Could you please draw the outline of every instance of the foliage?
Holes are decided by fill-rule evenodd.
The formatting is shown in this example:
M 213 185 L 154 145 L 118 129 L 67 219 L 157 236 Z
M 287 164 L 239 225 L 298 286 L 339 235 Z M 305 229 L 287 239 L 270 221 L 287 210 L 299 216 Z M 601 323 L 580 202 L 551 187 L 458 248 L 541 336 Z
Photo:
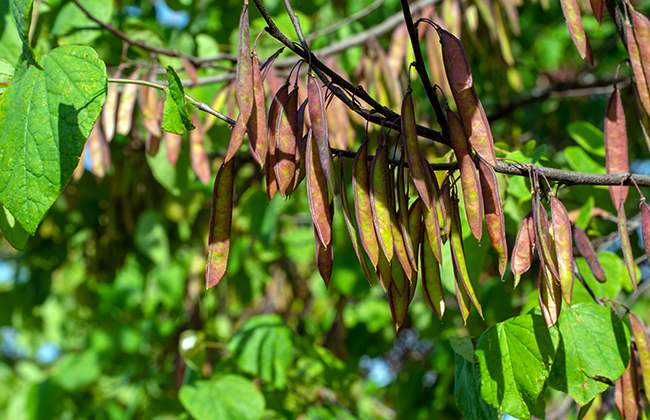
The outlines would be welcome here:
M 400 2 L 293 1 L 291 12 L 278 0 L 245 5 L 235 0 L 175 1 L 0 1 L 0 229 L 4 238 L 0 268 L 0 415 L 12 419 L 80 418 L 237 419 L 504 418 L 634 418 L 647 415 L 648 340 L 647 261 L 639 258 L 650 243 L 650 210 L 645 199 L 650 101 L 648 3 L 607 2 L 620 24 L 603 12 L 606 2 L 592 2 L 597 22 L 575 2 L 427 1 L 410 4 L 420 35 L 414 51 Z M 295 33 L 294 11 L 308 40 L 282 40 Z M 315 56 L 295 68 L 296 55 L 307 57 L 307 45 Z M 383 27 L 379 34 L 352 45 L 353 39 Z M 629 57 L 630 77 L 616 64 Z M 641 187 L 636 194 L 627 171 Z

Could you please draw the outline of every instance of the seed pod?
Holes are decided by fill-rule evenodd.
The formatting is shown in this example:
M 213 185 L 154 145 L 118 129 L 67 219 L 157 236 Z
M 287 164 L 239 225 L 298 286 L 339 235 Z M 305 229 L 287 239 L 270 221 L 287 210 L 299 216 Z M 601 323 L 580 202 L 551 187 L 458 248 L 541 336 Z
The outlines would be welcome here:
M 235 88 L 237 104 L 240 111 L 240 117 L 244 126 L 246 126 L 252 113 L 254 98 L 253 75 L 252 61 L 249 34 L 248 2 L 245 2 L 243 8 L 240 18 L 239 25 L 239 36 L 236 79 L 236 88 Z
M 445 242 L 449 236 L 451 225 L 451 218 L 449 217 L 451 209 L 450 186 L 448 177 L 442 184 L 440 191 L 438 203 L 440 204 L 439 208 L 441 209 L 439 216 L 439 220 L 442 220 L 441 227 L 442 231 L 445 235 Z
M 129 83 L 124 86 L 117 111 L 117 118 L 116 133 L 126 136 L 128 135 L 131 129 L 133 117 L 133 111 L 135 106 L 135 102 L 137 98 L 138 85 Z M 140 73 L 140 69 L 136 68 L 129 77 L 129 80 L 138 80 Z
M 162 135 L 161 122 L 159 118 L 159 114 L 157 93 L 157 89 L 143 86 L 138 97 L 138 103 L 142 118 L 142 122 L 148 132 L 159 139 Z M 153 71 L 147 79 L 152 82 L 156 81 L 155 73 Z
M 388 170 L 388 208 L 390 216 L 390 224 L 392 232 L 393 244 L 394 252 L 399 262 L 402 266 L 407 277 L 411 281 L 413 271 L 411 258 L 410 260 L 406 246 L 407 240 L 404 237 L 399 220 L 400 216 L 396 213 L 395 206 L 395 168 L 393 167 Z M 404 288 L 400 288 L 400 293 L 404 292 Z M 402 194 L 405 194 L 405 190 L 402 190 Z M 406 201 L 405 195 L 402 201 Z M 409 237 L 408 242 L 411 242 Z
M 409 210 L 408 214 L 408 218 L 409 234 L 411 238 L 412 242 L 412 246 L 414 254 L 415 260 L 418 261 L 418 254 L 420 246 L 423 231 L 422 226 L 422 200 L 418 197 L 412 204 Z
M 253 105 L 250 118 L 247 125 L 247 129 L 251 154 L 255 161 L 263 168 L 266 160 L 268 147 L 268 137 L 265 95 L 263 81 L 259 68 L 259 64 L 257 54 L 253 52 L 252 59 L 252 71 L 254 98 Z
M 528 271 L 531 267 L 535 245 L 535 236 L 533 212 L 531 211 L 522 219 L 515 242 L 513 249 L 511 261 L 511 270 L 514 276 L 514 287 L 516 288 L 520 281 L 521 275 Z
M 451 205 L 451 211 L 449 217 L 451 218 L 450 241 L 452 258 L 454 261 L 456 279 L 461 282 L 470 299 L 478 311 L 480 316 L 483 318 L 482 309 L 467 269 L 466 260 L 464 250 L 458 206 L 456 199 L 452 196 Z
M 631 352 L 627 368 L 619 379 L 615 381 L 615 403 L 622 419 L 636 420 L 638 417 L 638 404 L 639 400 L 638 389 L 638 378 L 636 366 L 636 356 L 633 342 L 631 348 Z
M 190 142 L 190 156 L 192 167 L 199 180 L 205 184 L 209 182 L 211 178 L 211 174 L 210 167 L 204 145 L 204 135 L 201 126 L 201 122 L 197 112 L 193 114 L 193 124 L 197 128 L 189 132 Z
M 367 156 L 368 139 L 366 139 L 359 148 L 354 159 L 352 179 L 353 185 L 355 209 L 355 214 L 361 242 L 374 268 L 377 269 L 380 251 L 380 247 L 374 226 L 372 214 Z
M 427 169 L 423 164 L 418 145 L 413 101 L 411 95 L 411 90 L 408 89 L 402 105 L 402 116 L 401 120 L 402 128 L 402 137 L 404 150 L 409 166 L 409 170 L 415 186 L 426 207 L 431 210 L 433 204 L 430 190 L 427 184 Z
M 455 93 L 454 96 L 463 125 L 465 133 L 470 143 L 478 155 L 482 157 L 486 162 L 496 168 L 496 158 L 493 139 L 488 120 L 482 105 L 477 95 L 474 87 L 458 93 Z
M 200 80 L 199 82 L 197 71 L 195 67 L 191 62 L 190 60 L 185 57 L 181 57 L 181 60 L 183 64 L 183 67 L 185 71 L 190 79 L 193 85 L 197 86 L 200 85 Z
M 394 324 L 396 331 L 402 326 L 406 318 L 410 301 L 410 290 L 409 283 L 405 278 L 405 274 L 401 265 L 395 262 L 392 265 L 392 277 L 393 281 L 388 288 L 388 299 Z M 400 294 L 399 289 L 400 282 L 403 286 L 404 289 Z
M 267 152 L 267 156 L 265 166 L 267 189 L 267 198 L 269 202 L 274 197 L 278 190 L 278 186 L 274 170 L 275 164 L 275 154 L 276 148 L 271 146 L 277 144 L 277 130 L 276 130 L 278 118 L 282 112 L 282 106 L 288 95 L 289 84 L 285 83 L 276 93 L 271 103 L 268 116 L 268 142 L 269 146 Z
M 650 115 L 650 65 L 648 65 L 650 58 L 650 22 L 642 15 L 630 7 L 633 27 L 628 20 L 625 22 L 626 30 L 627 45 L 639 97 L 646 114 Z
M 548 269 L 550 271 L 553 281 L 559 281 L 560 278 L 554 260 L 554 254 L 552 251 L 552 244 L 549 231 L 548 222 L 548 218 L 546 210 L 539 196 L 539 190 L 536 190 L 533 208 L 534 225 L 536 233 L 535 243 L 538 248 L 538 253 L 541 265 Z
M 103 179 L 110 166 L 110 150 L 103 134 L 99 126 L 99 121 L 97 121 L 94 126 L 87 142 L 87 153 L 91 164 L 90 168 L 90 172 L 99 180 Z
M 355 252 L 366 277 L 371 284 L 372 282 L 371 273 L 364 255 L 361 253 L 361 245 L 351 216 L 345 184 L 343 168 L 343 158 L 340 161 L 340 188 L 339 192 L 341 197 L 341 204 L 347 229 Z
M 543 264 L 540 265 L 538 280 L 538 299 L 543 317 L 547 327 L 549 328 L 556 324 L 558 320 L 561 311 L 562 299 L 560 296 L 561 292 L 560 288 L 552 278 L 548 278 L 551 274 L 546 272 Z
M 579 226 L 573 225 L 572 227 L 573 239 L 578 250 L 589 266 L 592 273 L 597 280 L 602 283 L 606 281 L 605 273 L 599 261 L 595 250 L 587 235 Z
M 118 93 L 119 83 L 109 83 L 108 85 L 106 98 L 102 110 L 102 120 L 106 141 L 110 143 L 114 137 L 116 124 L 118 101 Z M 112 77 L 117 79 L 121 77 L 123 67 L 119 66 Z
M 182 136 L 165 131 L 163 134 L 163 139 L 164 139 L 167 158 L 171 166 L 175 167 L 179 157 L 181 149 L 182 143 Z
M 318 152 L 321 160 L 321 164 L 329 187 L 333 191 L 331 176 L 331 156 L 329 142 L 326 107 L 322 88 L 319 81 L 309 72 L 308 79 L 309 115 L 314 138 L 318 147 Z
M 417 259 L 414 252 L 413 242 L 411 236 L 409 224 L 409 217 L 408 198 L 406 195 L 406 190 L 404 176 L 404 157 L 403 154 L 397 169 L 397 187 L 396 191 L 398 199 L 398 204 L 397 221 L 400 228 L 409 262 L 414 272 L 417 271 Z
M 595 17 L 600 26 L 602 27 L 602 18 L 604 9 L 605 1 L 603 0 L 590 0 L 590 4 Z
M 330 210 L 330 202 L 328 196 L 327 182 L 325 176 L 318 153 L 314 138 L 309 136 L 307 141 L 306 154 L 306 174 L 308 198 L 310 210 L 316 231 L 324 248 L 330 247 L 332 237 L 331 228 L 332 220 Z
M 550 200 L 552 227 L 553 225 L 553 235 L 556 254 L 558 265 L 558 271 L 563 297 L 570 306 L 574 281 L 574 265 L 572 235 L 570 230 L 571 224 L 568 213 L 565 207 L 555 195 L 551 195 Z
M 298 132 L 298 139 L 300 139 L 296 145 L 295 156 L 295 164 L 296 166 L 294 178 L 294 184 L 292 188 L 288 190 L 288 194 L 291 194 L 300 184 L 305 177 L 306 172 L 305 167 L 305 156 L 307 135 L 303 136 L 305 112 L 308 102 L 306 98 L 298 110 L 297 118 Z M 312 131 L 310 127 L 308 131 Z
M 469 317 L 470 305 L 470 298 L 464 286 L 460 284 L 458 269 L 454 263 L 453 267 L 454 271 L 454 279 L 455 291 L 458 304 L 465 326 L 467 319 Z
M 284 46 L 280 48 L 271 56 L 263 63 L 259 66 L 261 72 L 262 80 L 265 80 L 269 71 L 271 70 L 272 66 L 275 61 L 284 50 L 285 48 Z
M 491 244 L 497 255 L 499 263 L 499 270 L 502 280 L 506 270 L 508 261 L 508 250 L 505 227 L 505 223 L 498 179 L 496 173 L 492 167 L 479 157 L 478 162 L 478 166 L 484 206 L 486 227 Z
M 210 105 L 212 109 L 218 110 L 222 109 L 227 108 L 227 104 L 228 100 L 232 95 L 234 87 L 234 82 L 228 82 L 222 89 L 217 92 L 212 101 Z M 210 114 L 207 114 L 204 123 L 204 131 L 207 132 L 211 129 L 215 122 L 220 120 Z M 230 111 L 228 112 L 231 116 Z
M 470 229 L 475 238 L 480 242 L 482 235 L 484 206 L 482 193 L 479 177 L 470 148 L 469 144 L 465 136 L 460 119 L 457 114 L 447 107 L 446 108 L 450 130 L 452 147 L 456 155 L 461 174 L 461 181 L 465 211 Z
M 627 221 L 623 202 L 621 199 L 620 202 L 618 212 L 618 230 L 621 246 L 629 277 L 635 293 L 636 293 L 638 283 L 636 271 L 636 266 L 633 255 L 629 236 L 627 228 Z
M 650 207 L 645 200 L 645 197 L 643 197 L 640 205 L 642 214 L 642 235 L 645 252 L 650 262 Z M 648 388 L 648 389 L 650 393 L 650 388 Z
M 373 220 L 378 239 L 384 254 L 389 262 L 392 259 L 394 252 L 390 211 L 388 169 L 388 150 L 386 146 L 381 146 L 372 161 L 369 167 L 370 189 L 370 198 Z
M 635 340 L 636 348 L 639 356 L 641 371 L 641 375 L 643 379 L 644 389 L 646 390 L 650 390 L 650 339 L 646 328 L 640 317 L 631 311 L 629 313 L 629 318 L 632 332 Z M 646 391 L 646 397 L 648 395 Z
M 449 84 L 454 94 L 464 91 L 473 87 L 473 80 L 468 60 L 463 46 L 459 39 L 449 32 L 439 26 L 436 26 L 443 52 L 443 57 L 447 73 Z
M 619 91 L 616 87 L 607 104 L 605 113 L 604 130 L 604 138 L 606 157 L 606 170 L 608 174 L 617 173 L 629 173 L 628 142 L 625 116 Z M 622 196 L 623 202 L 627 199 L 629 186 L 609 186 L 610 195 L 615 208 L 619 208 L 619 200 Z
M 444 299 L 439 264 L 435 258 L 430 248 L 427 244 L 429 240 L 426 230 L 423 231 L 422 239 L 420 269 L 420 275 L 423 287 L 423 291 L 427 301 L 438 318 L 441 320 L 446 307 Z
M 209 246 L 207 267 L 206 274 L 206 289 L 216 286 L 223 277 L 226 271 L 228 260 L 230 241 L 232 215 L 234 178 L 233 174 L 234 164 L 232 160 L 221 166 L 216 178 L 212 200 L 209 239 Z
M 423 206 L 422 210 L 425 228 L 427 235 L 429 247 L 434 256 L 439 263 L 442 264 L 442 240 L 440 232 L 441 232 L 438 213 L 436 208 L 430 210 Z M 437 199 L 431 202 L 435 203 L 437 208 Z
M 145 150 L 147 154 L 151 156 L 155 156 L 158 153 L 160 145 L 161 137 L 157 137 L 148 132 L 145 141 Z
M 392 270 L 391 266 L 389 262 L 386 258 L 383 252 L 380 252 L 378 257 L 377 274 L 381 285 L 385 292 L 387 292 L 392 283 Z
M 318 233 L 314 228 L 315 244 L 315 254 L 317 265 L 319 272 L 325 283 L 326 288 L 328 288 L 330 282 L 333 264 L 333 247 L 329 246 L 325 247 L 322 243 Z
M 593 67 L 593 55 L 590 44 L 584 30 L 582 23 L 578 0 L 560 0 L 567 26 L 573 41 L 581 57 L 589 62 Z
M 269 146 L 275 148 L 275 163 L 274 168 L 279 190 L 283 197 L 287 196 L 287 189 L 293 186 L 296 167 L 295 166 L 295 154 L 297 143 L 297 108 L 298 88 L 296 87 L 289 93 L 282 106 L 282 112 L 278 113 L 276 124 L 276 143 Z

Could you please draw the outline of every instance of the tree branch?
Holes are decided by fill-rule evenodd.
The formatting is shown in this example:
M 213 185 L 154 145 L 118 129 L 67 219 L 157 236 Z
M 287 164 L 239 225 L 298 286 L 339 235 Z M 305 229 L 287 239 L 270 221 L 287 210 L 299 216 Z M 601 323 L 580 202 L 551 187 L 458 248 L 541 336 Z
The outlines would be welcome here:
M 129 44 L 134 45 L 152 52 L 172 57 L 185 58 L 195 65 L 199 65 L 203 63 L 224 60 L 235 62 L 237 58 L 231 55 L 221 54 L 218 56 L 210 58 L 201 58 L 181 53 L 177 51 L 153 46 L 142 41 L 136 40 L 130 37 L 116 28 L 111 24 L 104 23 L 92 14 L 76 0 L 71 1 L 91 20 L 123 40 Z
M 317 38 L 331 33 L 336 31 L 342 27 L 361 19 L 371 13 L 375 10 L 382 6 L 384 0 L 377 0 L 371 4 L 363 9 L 346 17 L 345 19 L 341 20 L 330 26 L 313 32 L 306 37 L 308 42 L 312 41 Z
M 409 34 L 411 45 L 413 49 L 415 58 L 415 67 L 419 75 L 430 103 L 433 107 L 435 112 L 437 121 L 441 128 L 442 132 L 442 136 L 446 139 L 450 139 L 449 127 L 441 106 L 432 85 L 427 72 L 420 47 L 418 31 L 414 24 L 408 2 L 408 0 L 401 0 L 401 4 L 406 25 Z

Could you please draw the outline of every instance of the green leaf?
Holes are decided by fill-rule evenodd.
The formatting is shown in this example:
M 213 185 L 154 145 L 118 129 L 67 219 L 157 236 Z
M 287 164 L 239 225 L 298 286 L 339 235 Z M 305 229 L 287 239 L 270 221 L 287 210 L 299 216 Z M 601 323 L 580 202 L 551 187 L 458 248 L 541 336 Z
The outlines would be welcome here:
M 154 211 L 146 211 L 140 215 L 136 224 L 134 236 L 135 247 L 159 266 L 168 266 L 170 259 L 170 253 L 169 240 L 165 228 L 161 222 L 158 213 Z
M 225 375 L 216 380 L 204 381 L 197 381 L 190 385 L 184 385 L 179 392 L 179 400 L 188 412 L 197 420 L 228 420 L 232 419 L 249 420 L 256 420 L 261 418 L 265 407 L 265 399 L 261 392 L 247 379 L 238 375 Z
M 15 219 L 13 215 L 0 203 L 0 229 L 6 240 L 15 248 L 19 250 L 23 250 L 30 235 Z
M 585 204 L 581 207 L 579 215 L 575 224 L 584 230 L 586 230 L 592 216 L 592 212 L 595 204 L 594 196 L 590 195 L 587 200 Z
M 580 172 L 595 173 L 600 173 L 604 174 L 606 172 L 604 164 L 599 163 L 590 156 L 580 147 L 574 146 L 565 148 L 564 153 L 568 163 L 572 170 Z
M 473 343 L 469 337 L 463 337 L 452 336 L 450 339 L 450 343 L 453 350 L 464 358 L 471 363 L 475 363 L 475 356 Z
M 480 387 L 479 365 L 470 362 L 460 354 L 456 352 L 455 357 L 455 366 L 454 396 L 458 407 L 462 412 L 464 420 L 497 420 L 499 417 L 496 409 L 488 404 L 481 398 Z
M 22 54 L 25 60 L 30 64 L 41 70 L 44 70 L 42 66 L 37 61 L 34 53 L 29 43 L 29 31 L 32 17 L 33 5 L 33 0 L 11 0 L 10 5 L 16 24 L 17 29 L 22 42 Z
M 596 380 L 600 378 L 613 381 L 619 378 L 623 373 L 628 363 L 630 355 L 630 336 L 626 326 L 620 320 L 615 313 L 606 308 L 593 303 L 579 303 L 563 310 L 558 321 L 558 326 L 561 338 L 555 361 L 550 377 L 550 386 L 572 396 L 578 404 L 584 405 L 608 387 L 606 383 Z
M 293 347 L 292 332 L 284 324 L 282 318 L 276 315 L 261 315 L 249 319 L 236 333 L 228 344 L 228 348 L 234 356 L 239 366 L 243 371 L 259 377 L 266 382 L 272 384 L 278 388 L 285 388 L 287 379 L 288 370 L 293 358 Z
M 67 2 L 61 9 L 56 16 L 50 35 L 56 37 L 57 45 L 88 44 L 97 39 L 102 34 L 102 29 L 99 24 L 92 20 L 75 4 L 71 2 Z M 96 18 L 105 23 L 110 23 L 115 10 L 113 1 L 80 0 L 79 3 Z
M 574 122 L 568 125 L 567 130 L 570 136 L 586 151 L 596 156 L 605 158 L 604 139 L 604 133 L 588 122 L 582 121 L 578 122 Z
M 543 396 L 546 381 L 551 370 L 558 338 L 556 329 L 547 329 L 542 316 L 530 314 L 509 319 L 486 330 L 479 339 L 475 351 L 480 366 L 481 396 L 488 403 L 494 407 L 517 418 L 544 417 L 545 402 Z
M 169 86 L 165 89 L 166 95 L 164 106 L 164 112 L 162 126 L 163 130 L 173 133 L 181 135 L 184 128 L 190 131 L 195 128 L 191 122 L 188 114 L 185 99 L 185 93 L 180 79 L 173 66 L 167 66 L 167 73 Z
M 39 71 L 23 62 L 18 66 L 14 79 L 0 99 L 0 166 L 3 170 L 0 174 L 0 200 L 28 233 L 34 234 L 41 220 L 68 183 L 78 163 L 80 154 L 98 116 L 106 94 L 106 67 L 92 48 L 77 46 L 57 48 L 40 60 L 46 71 Z
M 100 373 L 99 357 L 97 353 L 91 350 L 88 350 L 78 355 L 74 354 L 69 354 L 63 357 L 56 365 L 52 377 L 62 388 L 68 391 L 73 391 L 86 386 L 92 383 L 99 377 Z

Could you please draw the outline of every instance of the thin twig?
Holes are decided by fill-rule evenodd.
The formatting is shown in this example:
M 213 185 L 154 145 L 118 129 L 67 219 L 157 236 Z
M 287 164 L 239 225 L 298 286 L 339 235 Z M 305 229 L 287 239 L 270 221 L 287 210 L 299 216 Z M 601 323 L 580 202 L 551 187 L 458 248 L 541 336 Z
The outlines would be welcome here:
M 289 0 L 284 0 L 284 4 L 293 26 L 295 30 L 299 40 L 302 46 L 305 51 L 310 51 L 309 46 L 306 40 L 301 27 L 298 16 L 295 13 L 292 8 Z
M 201 58 L 181 53 L 177 51 L 153 46 L 142 41 L 136 40 L 130 37 L 116 28 L 111 24 L 107 24 L 98 19 L 76 0 L 71 1 L 91 20 L 98 24 L 103 28 L 109 31 L 129 44 L 137 46 L 151 52 L 172 57 L 185 58 L 195 65 L 199 65 L 203 63 L 222 60 L 227 60 L 233 62 L 237 59 L 235 57 L 223 54 L 216 57 L 208 58 Z
M 351 23 L 359 20 L 365 17 L 371 13 L 375 10 L 382 6 L 384 0 L 377 0 L 371 4 L 363 9 L 357 12 L 352 14 L 330 26 L 313 32 L 306 36 L 306 40 L 310 42 L 319 37 L 332 33 L 345 26 Z
M 419 43 L 418 29 L 414 25 L 409 5 L 407 0 L 401 0 L 401 2 L 404 18 L 409 35 L 415 58 L 415 67 L 419 75 L 430 103 L 433 107 L 435 112 L 437 121 L 441 128 L 444 139 L 450 139 L 449 127 L 441 106 L 432 85 L 425 66 Z

